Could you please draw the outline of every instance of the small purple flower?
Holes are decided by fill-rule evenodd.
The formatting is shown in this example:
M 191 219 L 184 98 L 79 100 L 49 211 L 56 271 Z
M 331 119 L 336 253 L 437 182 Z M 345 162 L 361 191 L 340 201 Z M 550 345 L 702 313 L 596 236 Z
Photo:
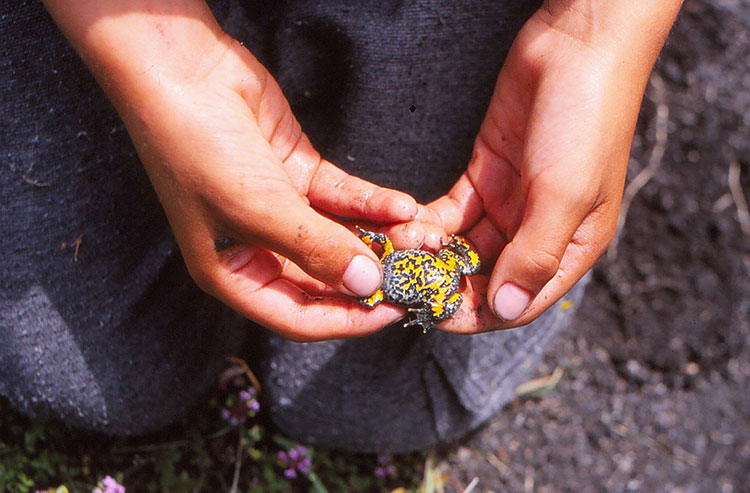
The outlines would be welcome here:
M 311 467 L 312 466 L 310 457 L 304 457 L 297 465 L 297 469 L 302 475 L 306 476 L 309 474 Z
M 379 466 L 374 471 L 375 475 L 380 479 L 384 479 L 390 477 L 395 477 L 396 473 L 396 468 L 391 462 L 391 457 L 382 455 L 377 458 Z
M 298 473 L 306 477 L 310 472 L 312 464 L 308 450 L 302 446 L 298 446 L 286 451 L 279 451 L 278 456 L 279 460 L 284 468 L 284 476 L 291 479 L 297 477 Z
M 119 484 L 115 479 L 110 476 L 106 476 L 103 480 L 100 481 L 98 487 L 94 488 L 93 493 L 125 493 L 126 491 L 125 487 Z
M 236 396 L 232 395 L 226 401 L 226 407 L 222 410 L 221 415 L 223 419 L 233 426 L 244 422 L 249 418 L 254 417 L 260 409 L 259 403 L 255 397 L 257 390 L 251 386 L 246 389 L 240 390 Z
M 290 461 L 297 461 L 301 455 L 300 451 L 296 448 L 291 448 L 293 449 L 289 450 L 288 455 Z
M 378 478 L 383 479 L 394 476 L 396 471 L 395 466 L 388 464 L 390 465 L 380 466 L 375 469 L 375 474 Z
M 239 421 L 244 421 L 241 416 L 236 416 L 230 408 L 224 408 L 221 412 L 221 417 L 232 426 L 235 426 L 241 422 Z

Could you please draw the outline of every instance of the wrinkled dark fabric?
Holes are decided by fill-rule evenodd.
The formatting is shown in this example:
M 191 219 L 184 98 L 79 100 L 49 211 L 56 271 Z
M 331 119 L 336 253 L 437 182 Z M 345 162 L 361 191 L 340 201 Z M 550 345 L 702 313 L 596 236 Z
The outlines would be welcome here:
M 2 69 L 0 73 L 0 149 L 2 153 L 0 239 L 0 392 L 26 413 L 54 416 L 74 425 L 122 434 L 151 430 L 172 422 L 210 385 L 223 355 L 241 339 L 243 321 L 200 291 L 189 278 L 164 215 L 119 118 L 91 76 L 53 24 L 40 2 L 27 2 L 0 17 Z
M 248 323 L 200 291 L 190 279 L 164 215 L 120 120 L 81 62 L 56 29 L 39 2 L 25 2 L 0 17 L 0 110 L 2 162 L 0 208 L 0 392 L 25 413 L 55 417 L 73 425 L 123 435 L 153 430 L 180 418 L 212 383 L 224 355 L 236 352 L 244 335 L 252 333 L 255 360 L 265 384 L 264 403 L 281 429 L 303 440 L 352 450 L 373 451 L 406 450 L 461 436 L 496 412 L 530 371 L 553 334 L 565 325 L 574 311 L 554 307 L 530 327 L 463 338 L 435 331 L 426 335 L 396 325 L 363 339 L 298 345 L 263 331 L 247 331 Z M 515 34 L 537 2 L 275 2 L 271 5 L 235 0 L 210 3 L 223 27 L 255 53 L 279 81 L 306 133 L 323 156 L 358 176 L 411 193 L 423 202 L 446 192 L 465 167 L 500 67 Z M 578 302 L 581 285 L 567 296 Z

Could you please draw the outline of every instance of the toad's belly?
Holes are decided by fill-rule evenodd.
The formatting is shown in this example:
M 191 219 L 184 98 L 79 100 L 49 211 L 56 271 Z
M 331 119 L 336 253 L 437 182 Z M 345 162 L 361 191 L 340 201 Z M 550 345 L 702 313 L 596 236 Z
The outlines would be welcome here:
M 382 288 L 385 298 L 391 302 L 406 305 L 420 305 L 454 288 L 455 281 L 436 256 L 428 252 L 417 250 L 394 251 L 383 265 L 384 278 Z

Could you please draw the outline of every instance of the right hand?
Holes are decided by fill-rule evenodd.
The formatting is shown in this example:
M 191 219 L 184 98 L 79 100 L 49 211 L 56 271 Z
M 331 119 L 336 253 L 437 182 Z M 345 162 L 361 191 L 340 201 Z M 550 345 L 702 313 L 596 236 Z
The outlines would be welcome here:
M 372 310 L 361 307 L 353 296 L 368 296 L 378 288 L 382 279 L 378 257 L 334 216 L 353 219 L 360 223 L 401 223 L 414 218 L 418 205 L 409 195 L 380 187 L 350 175 L 320 157 L 302 131 L 275 80 L 249 51 L 220 31 L 212 18 L 186 25 L 172 12 L 152 12 L 161 8 L 157 5 L 134 16 L 94 18 L 88 28 L 89 36 L 79 43 L 72 39 L 119 110 L 169 220 L 190 273 L 201 288 L 245 316 L 293 340 L 304 341 L 363 335 L 377 330 L 403 316 L 403 309 L 385 305 Z M 144 33 L 142 39 L 127 39 L 122 42 L 143 45 L 133 59 L 141 66 L 128 66 L 127 56 L 116 63 L 98 63 L 96 48 L 88 50 L 91 34 L 117 44 L 117 34 L 134 29 L 117 23 L 139 22 L 134 28 Z M 66 34 L 74 38 L 55 14 L 53 2 L 46 2 Z M 194 15 L 211 15 L 207 9 L 199 9 Z M 194 43 L 195 55 L 184 43 Z

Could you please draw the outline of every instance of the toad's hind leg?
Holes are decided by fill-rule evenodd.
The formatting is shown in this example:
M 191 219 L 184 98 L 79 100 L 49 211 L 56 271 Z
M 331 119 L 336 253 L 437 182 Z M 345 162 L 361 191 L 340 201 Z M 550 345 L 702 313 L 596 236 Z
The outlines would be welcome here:
M 431 317 L 424 315 L 424 309 L 409 308 L 410 313 L 416 314 L 416 317 L 404 324 L 404 327 L 408 327 L 416 325 L 421 325 L 423 333 L 426 333 L 435 326 L 435 321 Z
M 442 317 L 445 319 L 452 317 L 454 313 L 458 310 L 463 300 L 462 295 L 457 292 L 452 295 L 444 302 L 443 307 L 443 313 Z
M 365 298 L 360 298 L 359 301 L 361 304 L 369 308 L 373 308 L 379 304 L 384 300 L 384 293 L 382 289 L 378 289 L 374 294 L 369 297 Z
M 436 324 L 451 317 L 455 313 L 462 303 L 462 295 L 458 292 L 451 295 L 446 301 L 438 300 L 434 300 L 418 308 L 410 308 L 409 311 L 416 315 L 415 318 L 406 323 L 405 327 L 416 325 L 422 326 L 424 334 L 436 326 Z
M 389 238 L 384 234 L 367 231 L 356 225 L 356 229 L 358 230 L 360 239 L 368 246 L 374 243 L 380 244 L 384 250 L 381 255 L 381 259 L 386 256 L 392 253 L 394 250 L 393 246 Z

